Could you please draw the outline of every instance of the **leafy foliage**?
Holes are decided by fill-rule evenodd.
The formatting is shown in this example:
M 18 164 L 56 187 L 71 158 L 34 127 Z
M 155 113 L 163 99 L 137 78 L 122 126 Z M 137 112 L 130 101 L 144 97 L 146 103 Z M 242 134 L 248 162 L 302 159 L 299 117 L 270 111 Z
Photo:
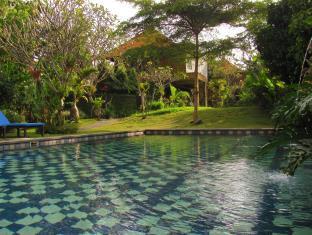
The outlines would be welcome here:
M 165 108 L 165 103 L 161 101 L 154 101 L 150 103 L 149 104 L 148 106 L 149 110 L 155 111 L 153 110 L 160 110 Z
M 23 122 L 25 119 L 25 117 L 24 117 L 17 112 L 13 110 L 5 109 L 1 111 L 5 114 L 4 115 L 8 118 L 9 121 L 10 119 L 10 122 Z
M 224 106 L 225 102 L 231 95 L 230 87 L 227 85 L 227 81 L 224 79 L 211 79 L 208 85 L 209 92 L 209 104 L 214 107 L 220 107 Z
M 249 66 L 249 69 L 247 73 L 244 86 L 240 95 L 241 103 L 255 103 L 265 108 L 271 109 L 281 95 L 281 91 L 282 91 L 284 87 L 284 83 L 274 77 L 272 78 L 270 77 L 268 69 L 264 66 L 262 61 L 258 58 L 256 56 Z
M 23 93 L 24 85 L 30 82 L 30 76 L 24 70 L 24 69 L 17 64 L 11 61 L 7 55 L 0 55 L 0 95 L 1 93 L 0 100 L 0 105 L 4 108 L 9 108 L 17 110 L 21 110 L 24 104 Z M 7 98 L 10 97 L 10 99 Z
M 311 139 L 312 133 L 312 89 L 311 85 L 308 85 L 298 91 L 294 90 L 288 95 L 282 99 L 276 107 L 273 113 L 273 118 L 279 131 L 277 137 L 271 142 L 267 144 L 264 148 L 265 149 L 278 145 L 292 143 L 289 148 L 289 161 L 287 166 L 282 170 L 289 175 L 294 175 L 297 168 L 307 159 L 312 157 L 312 143 Z
M 227 59 L 223 58 L 218 60 L 214 59 L 209 59 L 209 76 L 208 89 L 209 105 L 216 107 L 221 107 L 224 105 L 234 105 L 238 102 L 239 98 L 239 93 L 243 84 L 244 77 L 243 72 L 240 68 L 230 62 Z
M 137 90 L 136 72 L 135 69 L 132 68 L 128 69 L 124 63 L 119 63 L 118 66 L 117 66 L 114 74 L 113 77 L 112 87 L 118 90 L 125 90 L 129 92 L 131 92 Z
M 117 38 L 112 31 L 115 19 L 104 7 L 78 0 L 69 0 L 61 1 L 49 0 L 47 1 L 7 1 L 1 2 L 3 14 L 0 19 L 0 52 L 5 55 L 4 61 L 7 67 L 0 65 L 0 77 L 3 73 L 6 81 L 16 84 L 13 71 L 19 71 L 19 86 L 13 85 L 11 93 L 22 94 L 16 102 L 20 112 L 27 112 L 30 119 L 35 118 L 46 122 L 51 126 L 60 126 L 64 124 L 64 107 L 65 99 L 72 97 L 72 104 L 71 113 L 74 120 L 79 121 L 79 112 L 77 105 L 78 101 L 94 94 L 96 85 L 108 75 L 103 70 L 105 55 L 113 46 Z
M 293 131 L 289 132 L 289 137 L 292 139 L 299 136 L 312 136 L 312 87 L 310 84 L 306 84 L 303 88 L 299 88 L 299 91 L 295 90 L 293 91 L 281 100 L 275 109 L 273 114 L 273 118 L 276 122 L 277 128 L 281 128 L 291 130 Z
M 297 140 L 296 144 L 291 147 L 289 156 L 289 160 L 287 166 L 283 168 L 283 170 L 286 174 L 290 175 L 294 175 L 296 170 L 303 162 L 312 157 L 312 139 L 310 138 L 306 138 L 308 139 L 303 139 Z
M 312 1 L 282 0 L 272 3 L 268 8 L 267 24 L 262 27 L 258 27 L 259 29 L 256 33 L 256 42 L 257 48 L 260 52 L 265 64 L 269 69 L 272 75 L 281 77 L 282 81 L 287 83 L 298 82 L 300 75 L 301 67 L 306 47 L 312 34 Z
M 294 143 L 290 147 L 289 161 L 288 166 L 283 169 L 287 174 L 294 175 L 296 169 L 307 159 L 312 157 L 312 65 L 312 38 L 306 51 L 301 73 L 302 76 L 301 83 L 296 86 L 293 86 L 288 95 L 281 99 L 275 109 L 273 114 L 273 118 L 276 122 L 276 126 L 279 130 L 277 137 L 272 142 L 267 144 L 264 149 L 272 146 L 290 141 Z
M 174 87 L 175 86 L 170 85 L 170 92 L 171 94 L 169 98 L 170 106 L 173 107 L 181 107 L 189 105 L 191 101 L 191 98 L 189 93 L 185 91 L 181 91 Z
M 99 120 L 100 120 L 103 114 L 103 109 L 104 99 L 103 101 L 102 97 L 96 97 L 96 98 L 92 100 L 92 112 L 95 117 Z

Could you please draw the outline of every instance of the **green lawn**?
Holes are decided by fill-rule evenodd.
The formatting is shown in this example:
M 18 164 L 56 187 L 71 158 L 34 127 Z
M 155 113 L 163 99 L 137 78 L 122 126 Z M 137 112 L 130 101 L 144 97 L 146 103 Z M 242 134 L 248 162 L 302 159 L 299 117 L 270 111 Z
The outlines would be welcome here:
M 105 132 L 115 132 L 137 130 L 171 128 L 253 128 L 272 127 L 273 125 L 268 114 L 263 111 L 259 108 L 254 106 L 248 107 L 243 107 L 215 108 L 208 108 L 204 107 L 200 108 L 199 115 L 203 122 L 202 124 L 198 125 L 191 124 L 193 108 L 192 107 L 182 108 L 173 108 L 150 112 L 148 116 L 143 120 L 141 114 L 136 114 L 126 118 L 103 120 L 99 121 L 92 119 L 84 119 L 80 120 L 78 134 L 83 134 Z M 40 137 L 40 135 L 35 133 L 35 130 L 28 130 L 28 137 Z M 16 137 L 16 132 L 8 133 L 8 138 Z M 61 136 L 59 135 L 53 135 L 47 134 L 44 136 Z
M 102 132 L 111 132 L 135 130 L 153 129 L 172 128 L 251 128 L 272 127 L 273 125 L 267 113 L 256 107 L 240 107 L 218 108 L 200 108 L 199 115 L 203 122 L 201 125 L 195 125 L 191 124 L 193 108 L 189 107 L 185 108 L 165 109 L 165 110 L 151 112 L 144 120 L 140 114 L 133 115 L 129 117 L 121 119 L 115 119 L 103 121 L 99 123 L 93 120 L 93 122 L 89 119 L 81 120 L 79 133 Z

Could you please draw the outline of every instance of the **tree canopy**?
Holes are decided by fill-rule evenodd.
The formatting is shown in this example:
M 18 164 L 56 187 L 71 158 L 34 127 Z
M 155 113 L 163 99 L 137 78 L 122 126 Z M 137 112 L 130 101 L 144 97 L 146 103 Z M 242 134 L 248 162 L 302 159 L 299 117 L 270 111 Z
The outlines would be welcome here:
M 36 117 L 43 120 L 52 125 L 59 124 L 64 106 L 64 99 L 70 95 L 74 96 L 73 104 L 74 108 L 77 101 L 86 91 L 92 93 L 97 83 L 102 80 L 105 75 L 102 71 L 106 53 L 114 46 L 116 39 L 113 30 L 115 18 L 102 6 L 92 4 L 78 0 L 68 0 L 60 1 L 48 0 L 46 1 L 33 1 L 29 2 L 19 1 L 12 3 L 8 1 L 2 3 L 5 14 L 0 21 L 1 28 L 0 37 L 0 48 L 6 57 L 6 63 L 16 63 L 20 69 L 31 78 L 26 84 L 22 84 L 27 105 L 22 108 L 28 109 Z
M 205 30 L 209 30 L 224 23 L 231 24 L 242 22 L 244 19 L 243 15 L 248 5 L 246 0 L 213 0 L 209 1 L 205 0 L 169 0 L 157 2 L 156 1 L 134 0 L 126 0 L 139 8 L 139 11 L 127 26 L 135 31 L 139 31 L 148 28 L 155 28 L 160 29 L 173 38 L 179 40 L 183 40 L 192 38 L 195 46 L 191 52 L 192 56 L 195 60 L 195 74 L 193 95 L 194 107 L 193 122 L 197 123 L 201 122 L 198 115 L 199 97 L 198 64 L 200 56 L 200 46 L 199 35 Z
M 298 82 L 305 52 L 312 34 L 312 1 L 308 0 L 307 1 L 289 0 L 282 0 L 268 5 L 267 23 L 263 25 L 258 25 L 258 29 L 256 33 L 256 45 L 267 67 L 270 69 L 271 75 L 278 76 L 287 83 Z

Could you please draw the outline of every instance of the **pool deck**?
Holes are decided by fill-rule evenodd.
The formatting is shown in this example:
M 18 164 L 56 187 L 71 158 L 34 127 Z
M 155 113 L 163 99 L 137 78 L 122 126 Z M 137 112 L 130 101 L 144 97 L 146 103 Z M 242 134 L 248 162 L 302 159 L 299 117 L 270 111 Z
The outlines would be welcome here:
M 236 136 L 247 135 L 272 135 L 276 132 L 274 128 L 216 128 L 214 129 L 149 129 L 142 131 L 119 132 L 113 133 L 82 134 L 78 135 L 68 135 L 53 137 L 29 138 L 16 138 L 0 140 L 0 152 L 16 150 L 27 149 L 38 147 L 50 146 L 64 144 L 68 144 L 84 142 L 104 140 L 107 139 L 112 139 L 129 137 L 147 135 L 232 135 Z

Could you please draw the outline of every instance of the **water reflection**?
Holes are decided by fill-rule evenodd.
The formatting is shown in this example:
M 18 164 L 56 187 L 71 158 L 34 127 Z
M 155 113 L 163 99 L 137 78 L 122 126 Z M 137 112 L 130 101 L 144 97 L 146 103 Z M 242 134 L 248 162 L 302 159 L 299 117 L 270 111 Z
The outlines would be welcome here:
M 15 221 L 25 222 L 25 215 L 19 212 L 31 205 L 33 211 L 40 211 L 34 215 L 39 221 L 30 225 L 42 233 L 60 234 L 100 233 L 125 234 L 129 233 L 174 234 L 249 234 L 278 233 L 285 234 L 309 232 L 312 219 L 311 184 L 312 180 L 310 163 L 306 162 L 305 167 L 298 171 L 296 177 L 288 177 L 277 171 L 283 152 L 273 151 L 262 157 L 253 158 L 256 149 L 267 140 L 256 137 L 225 137 L 181 136 L 177 137 L 163 136 L 147 136 L 101 142 L 59 146 L 28 151 L 12 152 L 0 155 L 0 161 L 5 163 L 0 169 L 0 202 L 1 206 L 0 221 L 6 220 L 13 224 L 0 229 L 0 235 L 6 229 L 16 234 L 23 226 L 14 224 Z M 50 203 L 48 209 L 56 210 L 48 214 L 44 214 L 46 203 Z

